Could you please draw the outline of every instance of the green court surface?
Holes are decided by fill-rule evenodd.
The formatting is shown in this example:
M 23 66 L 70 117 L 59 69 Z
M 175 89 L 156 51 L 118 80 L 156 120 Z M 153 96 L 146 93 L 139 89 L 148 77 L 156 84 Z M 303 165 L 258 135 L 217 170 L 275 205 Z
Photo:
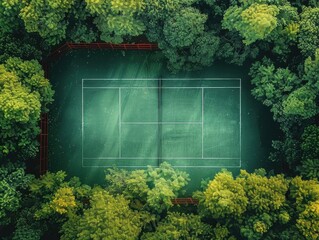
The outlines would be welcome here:
M 185 72 L 175 75 L 168 72 L 163 62 L 156 52 L 128 52 L 101 50 L 92 51 L 78 50 L 69 53 L 51 65 L 49 77 L 56 90 L 55 102 L 49 115 L 49 165 L 51 171 L 64 170 L 71 176 L 79 176 L 84 183 L 103 183 L 105 169 L 115 166 L 131 170 L 152 166 L 156 167 L 162 162 L 167 161 L 174 167 L 188 172 L 192 180 L 188 190 L 198 189 L 201 179 L 211 177 L 223 167 L 237 173 L 241 167 L 248 170 L 264 166 L 269 152 L 270 145 L 276 131 L 269 112 L 253 99 L 250 94 L 250 87 L 245 68 L 219 64 L 201 71 Z

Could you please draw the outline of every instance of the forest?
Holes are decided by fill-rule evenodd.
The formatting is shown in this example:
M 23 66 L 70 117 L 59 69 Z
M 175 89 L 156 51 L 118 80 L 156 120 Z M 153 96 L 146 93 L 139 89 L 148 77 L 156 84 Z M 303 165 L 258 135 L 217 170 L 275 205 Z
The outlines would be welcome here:
M 0 0 L 0 239 L 97 239 L 213 239 L 222 240 L 249 239 L 284 239 L 313 240 L 319 239 L 319 12 L 319 2 L 314 0 L 57 0 Z M 149 167 L 143 170 L 108 169 L 105 173 L 105 184 L 93 186 L 84 185 L 77 176 L 69 176 L 63 171 L 37 176 L 26 170 L 26 165 L 37 156 L 39 149 L 38 136 L 40 132 L 39 123 L 41 113 L 47 113 L 54 98 L 54 88 L 45 76 L 42 63 L 51 51 L 65 42 L 82 43 L 100 42 L 115 43 L 129 43 L 150 42 L 158 44 L 159 50 L 166 60 L 168 69 L 173 73 L 196 70 L 221 62 L 238 66 L 248 65 L 253 97 L 267 107 L 280 127 L 281 133 L 279 139 L 273 139 L 268 161 L 274 163 L 275 169 L 256 169 L 253 173 L 242 169 L 237 177 L 225 169 L 202 182 L 202 188 L 193 193 L 193 198 L 198 200 L 200 204 L 193 206 L 174 206 L 171 200 L 183 195 L 185 186 L 191 181 L 188 174 L 164 162 L 159 168 Z

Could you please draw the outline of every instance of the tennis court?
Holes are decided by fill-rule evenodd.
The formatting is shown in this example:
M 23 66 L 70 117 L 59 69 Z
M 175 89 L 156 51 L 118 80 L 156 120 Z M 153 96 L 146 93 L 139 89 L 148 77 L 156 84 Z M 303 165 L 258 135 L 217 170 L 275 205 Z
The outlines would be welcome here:
M 130 170 L 144 168 L 148 166 L 157 166 L 164 161 L 170 163 L 173 167 L 189 173 L 192 181 L 187 188 L 191 191 L 198 188 L 203 178 L 210 178 L 224 167 L 236 174 L 243 168 L 248 170 L 264 166 L 269 154 L 272 139 L 276 139 L 276 127 L 268 110 L 254 99 L 250 94 L 251 88 L 245 68 L 218 64 L 200 71 L 171 74 L 167 69 L 164 61 L 153 52 L 133 51 L 123 54 L 119 51 L 101 50 L 79 50 L 68 53 L 50 67 L 49 78 L 55 87 L 55 100 L 49 114 L 49 171 L 65 170 L 69 176 L 79 176 L 84 183 L 104 183 L 104 170 L 114 166 Z
M 135 167 L 157 166 L 163 161 L 167 161 L 177 167 L 241 167 L 241 123 L 240 116 L 241 106 L 240 93 L 241 79 L 225 79 L 221 78 L 199 79 L 172 79 L 82 79 L 82 167 Z

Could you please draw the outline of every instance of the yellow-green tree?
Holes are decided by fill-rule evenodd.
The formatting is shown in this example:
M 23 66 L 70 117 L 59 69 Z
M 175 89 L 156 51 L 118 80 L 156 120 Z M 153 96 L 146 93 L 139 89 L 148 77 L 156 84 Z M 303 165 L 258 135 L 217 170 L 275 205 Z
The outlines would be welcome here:
M 184 192 L 183 187 L 185 187 L 189 181 L 189 177 L 187 173 L 174 169 L 169 163 L 164 162 L 157 168 L 150 167 L 146 170 L 139 170 L 129 171 L 121 169 L 110 169 L 106 175 L 107 189 L 111 194 L 122 194 L 131 201 L 131 207 L 138 209 L 144 209 L 157 214 L 165 211 L 172 207 L 173 205 L 171 200 Z
M 132 240 L 137 239 L 147 218 L 147 214 L 143 214 L 130 209 L 129 204 L 129 200 L 125 199 L 122 195 L 113 196 L 104 189 L 97 187 L 92 190 L 92 194 L 90 197 L 90 207 L 84 211 L 83 216 L 72 216 L 68 222 L 66 222 L 62 229 L 63 234 L 61 239 L 65 240 L 80 239 L 78 240 L 99 239 L 111 240 L 115 239 Z M 69 231 L 71 227 L 72 231 Z
M 74 0 L 50 0 L 46 1 L 38 0 L 26 0 L 21 8 L 20 16 L 24 23 L 26 30 L 31 33 L 35 32 L 39 34 L 49 45 L 54 45 L 60 43 L 66 36 L 67 23 L 66 17 L 74 3 Z
M 44 77 L 44 73 L 40 64 L 36 61 L 24 61 L 18 58 L 10 58 L 2 65 L 0 65 L 0 124 L 0 156 L 8 155 L 9 153 L 16 152 L 23 157 L 28 157 L 35 156 L 38 147 L 37 136 L 40 130 L 38 124 L 41 112 L 47 112 L 47 105 L 53 101 L 52 97 L 54 93 L 48 80 Z
M 137 36 L 143 33 L 145 29 L 144 25 L 140 18 L 140 15 L 145 8 L 145 4 L 144 0 L 115 0 L 111 1 L 107 0 L 85 0 L 87 9 L 91 15 L 95 17 L 94 22 L 101 33 L 100 39 L 107 42 L 117 43 L 121 43 L 124 37 Z

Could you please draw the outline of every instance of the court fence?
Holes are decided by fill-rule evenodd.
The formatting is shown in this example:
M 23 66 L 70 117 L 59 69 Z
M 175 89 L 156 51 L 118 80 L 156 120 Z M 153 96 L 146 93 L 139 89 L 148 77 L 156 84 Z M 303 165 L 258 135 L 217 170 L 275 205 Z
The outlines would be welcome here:
M 89 43 L 76 43 L 66 42 L 52 51 L 48 56 L 48 57 L 43 60 L 42 64 L 44 71 L 45 77 L 48 78 L 48 64 L 62 56 L 66 53 L 73 50 L 82 49 L 92 49 L 96 50 L 100 49 L 117 50 L 132 50 L 153 51 L 159 49 L 157 44 L 153 43 L 133 43 L 117 44 L 101 42 Z M 45 174 L 48 170 L 48 118 L 48 113 L 41 114 L 40 125 L 41 131 L 39 137 L 40 146 L 39 157 L 39 174 L 41 175 Z M 171 200 L 174 205 L 198 205 L 198 200 L 191 198 L 176 198 Z
M 75 43 L 67 42 L 52 51 L 46 59 L 46 61 L 51 61 L 68 52 L 72 50 L 81 49 L 98 49 L 119 50 L 144 50 L 142 51 L 149 50 L 158 50 L 158 45 L 154 43 L 131 43 L 117 44 L 101 42 L 89 43 Z

